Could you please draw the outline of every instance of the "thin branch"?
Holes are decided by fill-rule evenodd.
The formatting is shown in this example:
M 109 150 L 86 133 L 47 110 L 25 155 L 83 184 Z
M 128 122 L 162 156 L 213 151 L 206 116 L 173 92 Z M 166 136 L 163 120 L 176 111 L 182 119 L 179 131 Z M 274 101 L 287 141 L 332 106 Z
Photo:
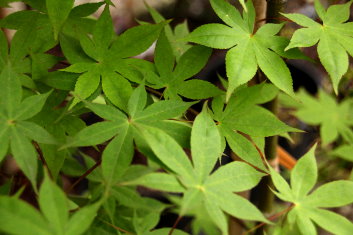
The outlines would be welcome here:
M 176 228 L 176 227 L 182 218 L 182 216 L 179 216 L 176 220 L 171 230 L 169 231 L 168 235 L 172 235 L 174 231 Z
M 125 232 L 124 233 L 133 235 L 134 233 L 128 231 L 119 227 L 108 222 L 100 218 L 98 219 L 100 220 L 104 223 L 121 232 Z
M 97 161 L 95 165 L 94 165 L 90 168 L 73 183 L 70 187 L 68 191 L 68 193 L 70 193 L 78 183 L 79 183 L 95 170 L 99 165 L 100 167 L 101 161 L 100 159 L 99 161 Z

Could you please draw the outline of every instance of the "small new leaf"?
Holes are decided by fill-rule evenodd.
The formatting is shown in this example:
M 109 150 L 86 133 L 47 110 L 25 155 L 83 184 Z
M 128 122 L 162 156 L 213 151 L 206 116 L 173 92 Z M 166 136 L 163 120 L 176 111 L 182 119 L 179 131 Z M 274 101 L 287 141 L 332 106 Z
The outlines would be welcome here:
M 334 90 L 337 95 L 338 91 L 338 86 L 341 79 L 348 69 L 348 57 L 347 53 L 353 57 L 353 49 L 352 45 L 353 43 L 352 22 L 346 22 L 349 18 L 352 1 L 348 1 L 346 4 L 332 5 L 325 11 L 319 0 L 315 0 L 315 7 L 316 11 L 323 22 L 322 25 L 305 16 L 300 14 L 282 14 L 287 18 L 304 27 L 295 31 L 291 39 L 290 43 L 286 48 L 286 50 L 296 47 L 309 47 L 318 43 L 317 51 L 321 62 L 329 74 L 332 81 Z

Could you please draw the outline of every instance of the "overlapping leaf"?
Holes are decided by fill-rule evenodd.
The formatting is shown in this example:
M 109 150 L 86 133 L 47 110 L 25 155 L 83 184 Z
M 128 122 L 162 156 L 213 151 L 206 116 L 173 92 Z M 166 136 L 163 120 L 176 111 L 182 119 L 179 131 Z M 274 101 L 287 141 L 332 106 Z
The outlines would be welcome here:
M 166 121 L 168 124 L 168 128 L 167 132 L 172 133 L 175 128 L 183 134 L 181 139 L 185 139 L 185 134 L 187 137 L 189 127 L 181 125 L 176 122 L 170 122 L 165 120 L 177 117 L 184 113 L 192 103 L 188 103 L 180 101 L 159 101 L 152 104 L 145 108 L 147 99 L 147 94 L 143 85 L 140 85 L 132 94 L 127 105 L 127 115 L 122 112 L 118 109 L 108 105 L 92 104 L 87 103 L 87 107 L 99 116 L 108 121 L 99 122 L 88 127 L 79 132 L 67 146 L 88 146 L 102 143 L 113 138 L 103 152 L 102 161 L 103 176 L 108 183 L 116 182 L 130 164 L 134 152 L 133 145 L 133 139 L 141 141 L 141 137 L 136 132 L 136 126 L 151 126 L 164 129 Z
M 18 165 L 34 186 L 36 185 L 37 167 L 37 154 L 35 149 L 31 142 L 33 140 L 40 143 L 55 144 L 56 140 L 44 129 L 40 126 L 27 120 L 39 113 L 50 93 L 30 96 L 22 100 L 22 91 L 21 80 L 23 80 L 23 74 L 24 70 L 17 66 L 13 66 L 7 60 L 1 69 L 0 78 L 0 85 L 2 88 L 2 95 L 0 98 L 0 117 L 2 130 L 0 136 L 3 141 L 0 148 L 0 161 L 6 155 L 9 145 L 11 146 L 11 151 Z M 14 53 L 11 53 L 12 52 L 17 50 L 17 44 L 12 44 L 10 53 L 11 54 L 7 56 L 7 46 L 5 42 L 2 42 L 5 47 L 1 56 L 12 62 L 19 61 L 19 65 L 21 65 L 23 61 L 22 56 L 14 57 Z M 3 37 L 2 32 L 0 37 Z M 16 34 L 17 36 L 21 34 Z
M 76 235 L 83 234 L 88 229 L 92 222 L 101 203 L 99 202 L 86 206 L 82 208 L 69 217 L 69 212 L 68 199 L 62 190 L 49 179 L 48 175 L 46 175 L 39 192 L 39 204 L 41 213 L 30 205 L 19 199 L 14 197 L 2 196 L 0 198 L 0 210 L 1 222 L 0 231 L 11 234 L 35 234 L 46 235 L 55 234 Z
M 276 195 L 283 200 L 291 202 L 295 205 L 288 215 L 288 223 L 292 224 L 296 223 L 299 229 L 302 234 L 314 235 L 317 234 L 314 222 L 321 227 L 330 232 L 336 234 L 350 234 L 353 228 L 353 223 L 346 218 L 333 212 L 323 209 L 324 208 L 340 207 L 352 203 L 353 185 L 352 181 L 341 180 L 330 182 L 319 187 L 309 194 L 312 190 L 317 181 L 317 167 L 314 154 L 315 148 L 314 146 L 310 151 L 301 158 L 291 172 L 291 187 L 275 170 L 271 169 L 271 174 L 273 182 L 278 191 Z
M 187 80 L 199 72 L 205 65 L 208 59 L 211 54 L 211 50 L 202 46 L 194 46 L 190 48 L 181 56 L 175 65 L 175 57 L 173 53 L 173 47 L 178 45 L 171 45 L 165 33 L 163 32 L 157 41 L 154 61 L 155 59 L 156 72 L 151 70 L 142 70 L 151 87 L 157 89 L 165 88 L 163 92 L 164 97 L 168 99 L 181 99 L 179 95 L 192 99 L 202 99 L 211 97 L 221 95 L 222 91 L 209 82 L 198 79 L 193 79 Z
M 175 57 L 176 61 L 178 62 L 180 58 L 187 50 L 191 48 L 191 45 L 182 40 L 185 37 L 189 34 L 189 30 L 188 28 L 187 21 L 183 21 L 185 22 L 179 24 L 175 26 L 174 31 L 169 24 L 165 26 L 164 31 L 165 29 L 165 35 L 171 44 L 172 46 L 171 48 Z M 147 8 L 153 19 L 155 23 L 160 23 L 166 20 L 160 13 L 153 8 L 149 6 L 146 4 Z
M 80 44 L 86 55 L 82 61 L 79 57 L 73 59 L 79 61 L 63 70 L 67 72 L 78 73 L 82 73 L 76 83 L 74 91 L 79 98 L 85 99 L 94 93 L 101 84 L 103 91 L 107 97 L 113 104 L 126 111 L 126 104 L 131 94 L 132 90 L 131 84 L 127 79 L 136 82 L 141 82 L 141 77 L 131 64 L 138 63 L 135 59 L 127 59 L 127 58 L 138 55 L 147 49 L 157 38 L 165 23 L 154 25 L 143 25 L 132 28 L 128 30 L 114 40 L 114 33 L 112 20 L 107 6 L 98 20 L 93 30 L 92 40 L 87 34 L 80 37 Z M 80 101 L 77 97 L 70 106 L 72 107 Z
M 352 99 L 347 99 L 340 103 L 337 103 L 333 97 L 321 90 L 319 94 L 318 100 L 302 91 L 298 95 L 302 102 L 298 106 L 297 110 L 295 114 L 299 119 L 309 124 L 314 125 L 320 125 L 320 134 L 322 141 L 324 145 L 328 144 L 332 142 L 341 136 L 350 144 L 353 140 L 353 133 L 350 127 L 353 125 L 352 118 Z
M 286 48 L 286 50 L 296 47 L 309 47 L 318 43 L 317 51 L 321 62 L 329 74 L 330 75 L 335 93 L 337 94 L 339 83 L 343 75 L 347 72 L 348 66 L 348 57 L 347 53 L 353 57 L 353 39 L 352 22 L 345 22 L 349 20 L 351 0 L 344 4 L 330 6 L 327 10 L 324 9 L 319 0 L 315 0 L 315 8 L 318 15 L 321 19 L 323 23 L 321 24 L 301 14 L 282 14 L 286 17 L 305 28 L 300 29 L 295 32 L 292 37 L 290 43 Z
M 164 190 L 171 191 L 177 191 L 179 182 L 181 188 L 185 188 L 181 206 L 180 215 L 184 215 L 190 210 L 200 205 L 203 206 L 213 221 L 221 230 L 223 234 L 228 234 L 227 223 L 224 213 L 225 212 L 241 219 L 254 220 L 267 222 L 263 215 L 259 212 L 257 208 L 245 199 L 233 193 L 247 190 L 255 186 L 259 181 L 263 175 L 245 163 L 239 162 L 234 162 L 222 167 L 210 176 L 209 176 L 217 160 L 222 155 L 221 144 L 221 137 L 215 124 L 209 115 L 207 110 L 203 110 L 196 118 L 192 129 L 191 140 L 192 164 L 183 150 L 176 141 L 160 129 L 150 128 L 140 129 L 151 148 L 156 155 L 170 170 L 174 174 L 163 177 L 163 181 L 158 183 L 154 178 L 159 177 L 162 173 L 151 173 L 134 180 L 131 184 L 140 184 L 163 190 L 164 185 Z M 153 186 L 151 180 L 155 183 Z
M 226 66 L 227 76 L 229 80 L 229 86 L 227 90 L 227 101 L 236 88 L 252 79 L 259 67 L 273 84 L 288 94 L 294 96 L 290 72 L 281 57 L 296 58 L 301 57 L 299 51 L 290 51 L 285 54 L 284 49 L 288 44 L 289 41 L 284 38 L 279 36 L 275 36 L 282 28 L 283 24 L 264 24 L 257 32 L 253 32 L 255 21 L 255 11 L 251 0 L 247 1 L 247 12 L 243 11 L 243 17 L 235 7 L 223 0 L 210 0 L 211 4 L 216 14 L 228 25 L 218 24 L 208 24 L 201 26 L 195 30 L 187 37 L 188 41 L 198 43 L 210 47 L 220 49 L 229 49 L 226 55 Z
M 261 169 L 265 170 L 265 167 L 258 151 L 252 142 L 243 135 L 245 134 L 251 137 L 260 137 L 260 138 L 282 134 L 293 131 L 298 131 L 298 130 L 289 126 L 282 122 L 274 115 L 264 108 L 257 105 L 268 102 L 277 95 L 278 91 L 273 85 L 263 83 L 259 85 L 238 89 L 229 100 L 227 105 L 224 109 L 224 104 L 222 99 L 214 100 L 212 106 L 214 118 L 218 123 L 218 127 L 222 135 L 227 141 L 233 152 L 237 154 L 242 159 Z

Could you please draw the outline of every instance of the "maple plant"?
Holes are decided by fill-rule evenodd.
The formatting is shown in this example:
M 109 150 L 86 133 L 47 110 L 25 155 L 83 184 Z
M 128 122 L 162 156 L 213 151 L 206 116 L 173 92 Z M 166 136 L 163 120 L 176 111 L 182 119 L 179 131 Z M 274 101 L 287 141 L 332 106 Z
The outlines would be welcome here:
M 138 25 L 116 35 L 110 11 L 114 4 L 109 0 L 74 6 L 74 0 L 23 0 L 29 10 L 15 12 L 0 20 L 0 63 L 0 160 L 2 165 L 0 192 L 0 231 L 4 234 L 62 235 L 97 234 L 175 235 L 192 234 L 293 234 L 314 235 L 323 229 L 335 234 L 351 235 L 353 224 L 347 216 L 330 210 L 351 204 L 353 200 L 353 175 L 351 171 L 353 159 L 353 106 L 352 89 L 349 85 L 349 56 L 353 56 L 353 23 L 349 22 L 351 1 L 341 4 L 332 5 L 325 9 L 319 0 L 315 0 L 315 10 L 320 19 L 316 21 L 301 14 L 282 14 L 283 23 L 267 23 L 260 25 L 256 18 L 256 10 L 251 0 L 239 1 L 241 10 L 224 0 L 210 0 L 211 7 L 223 23 L 203 24 L 190 33 L 186 22 L 171 27 L 170 22 L 150 6 L 146 6 L 155 23 L 138 21 Z M 276 162 L 284 161 L 268 154 L 268 138 L 279 136 L 289 139 L 303 131 L 300 126 L 291 126 L 280 120 L 271 109 L 267 109 L 268 103 L 276 101 L 300 122 L 320 128 L 319 138 L 303 156 L 285 169 Z M 307 56 L 299 49 L 317 45 L 318 61 L 328 73 L 332 85 L 320 90 L 316 98 L 302 90 L 295 92 L 291 75 L 285 59 L 301 59 L 311 63 L 315 60 Z M 207 65 L 213 49 L 227 49 L 225 59 L 226 77 L 218 77 L 219 81 L 207 81 L 197 75 Z M 265 210 L 247 195 L 263 191 L 252 191 L 259 184 L 279 200 L 272 200 Z M 301 26 L 288 38 L 281 35 L 281 30 L 289 20 Z M 136 57 L 155 44 L 153 62 Z M 345 174 L 324 176 L 320 172 L 328 165 L 335 165 L 335 170 Z M 159 222 L 167 213 L 177 214 L 175 222 L 166 225 Z M 6 28 L 17 31 L 11 39 L 4 33 Z M 189 217 L 189 227 L 181 227 L 179 221 Z M 5 7 L 15 0 L 0 0 L 0 7 Z M 237 231 L 230 227 L 230 220 L 241 225 Z M 91 17 L 100 7 L 102 11 L 98 19 Z M 10 168 L 19 169 L 11 174 Z

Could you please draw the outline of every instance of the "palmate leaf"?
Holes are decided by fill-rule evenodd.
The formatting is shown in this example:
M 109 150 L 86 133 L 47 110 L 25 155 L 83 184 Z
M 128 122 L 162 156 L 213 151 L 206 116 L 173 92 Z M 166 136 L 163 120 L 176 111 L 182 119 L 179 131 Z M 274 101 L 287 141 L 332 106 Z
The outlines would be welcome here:
M 301 233 L 306 234 L 313 235 L 317 234 L 315 227 L 313 223 L 314 222 L 323 228 L 335 234 L 350 234 L 353 228 L 353 224 L 345 218 L 340 215 L 320 208 L 340 207 L 352 203 L 353 199 L 351 196 L 353 193 L 353 181 L 342 180 L 334 181 L 323 185 L 313 191 L 312 193 L 308 194 L 311 191 L 315 184 L 317 179 L 317 169 L 315 157 L 314 155 L 315 147 L 314 147 L 298 161 L 291 173 L 291 188 L 287 183 L 277 172 L 271 169 L 271 175 L 273 182 L 279 193 L 275 192 L 277 196 L 286 201 L 294 203 L 294 207 L 290 213 L 292 218 L 286 222 L 292 224 L 296 223 Z
M 286 125 L 266 109 L 257 105 L 270 101 L 279 91 L 272 85 L 264 83 L 256 86 L 240 88 L 233 94 L 225 108 L 222 100 L 213 101 L 212 107 L 215 120 L 218 122 L 218 127 L 223 137 L 221 138 L 225 138 L 233 152 L 237 154 L 242 159 L 263 170 L 266 170 L 260 155 L 253 143 L 243 135 L 236 132 L 239 131 L 252 137 L 264 137 L 282 134 L 292 131 L 300 131 L 287 125 Z
M 303 91 L 297 94 L 299 98 L 302 102 L 298 106 L 297 110 L 295 112 L 295 116 L 301 120 L 311 125 L 320 125 L 320 134 L 323 144 L 326 145 L 336 140 L 340 135 L 349 144 L 353 139 L 353 133 L 350 127 L 353 125 L 351 116 L 352 110 L 352 99 L 344 99 L 341 103 L 337 103 L 333 97 L 321 90 L 320 89 L 318 98 L 316 99 L 310 96 Z M 322 115 L 317 115 L 319 113 Z
M 255 186 L 259 181 L 263 175 L 245 163 L 235 162 L 220 168 L 216 172 L 209 176 L 212 169 L 221 153 L 220 149 L 221 143 L 220 141 L 221 137 L 214 122 L 205 107 L 203 110 L 195 119 L 191 139 L 191 147 L 193 166 L 181 147 L 177 144 L 175 140 L 163 131 L 155 128 L 146 128 L 140 130 L 153 151 L 160 160 L 175 174 L 178 181 L 174 178 L 166 175 L 162 177 L 164 180 L 158 183 L 155 179 L 159 173 L 143 176 L 135 181 L 127 182 L 127 184 L 139 184 L 162 190 L 164 185 L 166 191 L 173 191 L 178 189 L 178 183 L 187 189 L 180 191 L 185 193 L 181 203 L 180 215 L 184 215 L 194 208 L 201 206 L 205 208 L 216 225 L 221 229 L 224 234 L 228 234 L 226 227 L 225 212 L 241 219 L 254 220 L 268 222 L 258 209 L 245 199 L 232 193 L 247 190 Z M 202 147 L 209 146 L 207 153 Z
M 323 22 L 322 25 L 303 15 L 297 14 L 283 14 L 284 16 L 305 28 L 298 29 L 293 35 L 289 44 L 286 49 L 287 50 L 296 47 L 309 47 L 318 43 L 318 54 L 321 62 L 329 74 L 332 81 L 334 90 L 337 95 L 338 91 L 338 86 L 341 79 L 348 69 L 348 57 L 347 53 L 353 56 L 353 46 L 352 48 L 353 39 L 352 22 L 346 22 L 349 18 L 352 1 L 343 4 L 331 6 L 325 11 L 319 0 L 315 0 L 315 7 L 316 11 Z
M 74 106 L 82 99 L 86 99 L 95 92 L 101 82 L 103 91 L 108 99 L 116 106 L 125 111 L 127 110 L 127 102 L 132 92 L 132 88 L 130 83 L 127 79 L 135 82 L 140 83 L 142 79 L 142 75 L 131 65 L 131 61 L 126 58 L 135 56 L 145 51 L 155 41 L 166 22 L 154 25 L 146 24 L 129 29 L 114 40 L 113 25 L 108 6 L 105 9 L 93 29 L 93 35 L 92 39 L 85 35 L 80 37 L 80 43 L 85 55 L 72 55 L 74 64 L 63 70 L 63 71 L 75 73 L 84 73 L 78 78 L 74 91 L 79 98 L 75 98 L 70 107 Z M 64 36 L 63 41 L 68 47 L 72 46 L 67 40 L 71 39 Z M 67 51 L 70 55 L 72 50 L 68 49 Z M 83 60 L 78 61 L 82 56 Z
M 246 6 L 247 11 L 244 11 L 242 17 L 236 8 L 223 0 L 211 0 L 211 4 L 216 14 L 228 25 L 216 24 L 206 24 L 194 30 L 187 38 L 188 41 L 198 43 L 210 47 L 220 49 L 229 49 L 226 55 L 226 70 L 229 83 L 226 99 L 228 101 L 235 89 L 241 85 L 252 79 L 256 72 L 258 67 L 262 70 L 271 82 L 289 95 L 294 97 L 292 83 L 292 79 L 288 68 L 280 57 L 301 57 L 299 51 L 284 52 L 284 48 L 288 40 L 276 35 L 284 25 L 266 24 L 255 33 L 253 31 L 255 20 L 255 11 L 251 0 L 247 1 Z
M 145 74 L 146 80 L 151 84 L 146 84 L 149 86 L 156 89 L 165 88 L 163 92 L 164 97 L 168 99 L 180 99 L 179 95 L 192 99 L 203 99 L 215 96 L 221 95 L 223 92 L 209 82 L 198 79 L 189 79 L 199 72 L 205 65 L 211 53 L 211 49 L 201 46 L 195 46 L 191 47 L 183 54 L 181 56 L 176 64 L 175 63 L 176 59 L 172 49 L 174 45 L 172 45 L 166 35 L 166 31 L 163 31 L 156 44 L 155 59 L 156 72 L 152 70 L 141 69 L 141 72 Z
M 36 191 L 37 161 L 37 154 L 35 149 L 31 142 L 33 140 L 43 143 L 55 144 L 56 140 L 44 129 L 40 126 L 32 122 L 26 121 L 28 119 L 36 115 L 42 108 L 49 94 L 37 95 L 31 96 L 22 101 L 22 88 L 18 74 L 8 64 L 2 71 L 0 75 L 0 84 L 3 88 L 0 100 L 1 125 L 5 128 L 2 132 L 1 138 L 6 139 L 2 145 L 0 159 L 6 154 L 9 143 L 11 147 L 11 152 L 17 163 L 21 169 L 28 178 Z M 37 102 L 37 107 L 30 109 Z M 28 105 L 28 107 L 23 108 L 23 104 Z
M 83 146 L 87 146 L 99 144 L 112 139 L 105 149 L 102 156 L 102 174 L 109 188 L 113 183 L 118 181 L 130 164 L 133 156 L 134 151 L 133 140 L 141 140 L 140 134 L 136 130 L 136 128 L 149 128 L 153 127 L 162 128 L 171 126 L 169 133 L 175 133 L 178 139 L 184 140 L 189 134 L 185 129 L 176 127 L 175 124 L 166 122 L 167 119 L 176 118 L 183 114 L 193 103 L 189 103 L 180 101 L 158 101 L 146 107 L 147 94 L 143 84 L 134 90 L 127 104 L 127 114 L 112 106 L 100 104 L 93 104 L 86 102 L 85 103 L 94 113 L 106 120 L 106 121 L 96 123 L 81 130 L 65 145 L 61 148 Z M 173 132 L 173 128 L 177 129 Z

